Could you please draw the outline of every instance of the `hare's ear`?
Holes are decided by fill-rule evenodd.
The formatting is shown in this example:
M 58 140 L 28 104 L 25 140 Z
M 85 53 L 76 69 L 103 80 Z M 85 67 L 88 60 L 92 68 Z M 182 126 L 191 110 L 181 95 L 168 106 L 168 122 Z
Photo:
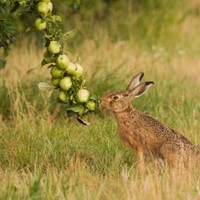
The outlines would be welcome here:
M 140 73 L 134 76 L 128 86 L 127 85 L 126 91 L 130 91 L 134 89 L 138 84 L 139 86 L 139 84 L 142 79 L 144 75 L 143 71 L 142 73 L 141 71 Z
M 140 96 L 146 92 L 154 83 L 152 82 L 145 82 L 138 85 L 138 86 L 133 89 L 134 90 L 129 91 L 129 93 L 132 98 L 136 98 Z

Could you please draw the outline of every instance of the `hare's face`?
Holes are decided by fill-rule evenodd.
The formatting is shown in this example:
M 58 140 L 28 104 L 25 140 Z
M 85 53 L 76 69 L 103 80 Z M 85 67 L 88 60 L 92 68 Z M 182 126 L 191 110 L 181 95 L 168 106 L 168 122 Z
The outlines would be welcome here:
M 111 93 L 105 96 L 100 100 L 100 104 L 103 108 L 114 111 L 115 112 L 120 112 L 124 110 L 129 107 L 130 103 L 130 98 L 128 93 L 117 92 L 115 93 Z
M 100 104 L 103 108 L 114 111 L 115 112 L 121 112 L 128 108 L 131 104 L 131 100 L 139 97 L 147 91 L 149 87 L 150 87 L 155 83 L 151 82 L 146 82 L 140 83 L 140 82 L 144 75 L 142 72 L 134 76 L 124 92 L 119 92 L 111 93 L 105 96 L 100 100 Z

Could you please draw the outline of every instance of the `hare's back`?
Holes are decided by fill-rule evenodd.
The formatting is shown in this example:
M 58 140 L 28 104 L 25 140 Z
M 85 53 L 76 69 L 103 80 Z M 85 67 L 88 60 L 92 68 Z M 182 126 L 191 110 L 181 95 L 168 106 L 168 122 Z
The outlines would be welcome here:
M 143 133 L 145 137 L 147 137 L 151 138 L 152 137 L 158 141 L 158 143 L 165 143 L 167 142 L 174 143 L 179 146 L 182 146 L 189 150 L 189 149 L 193 150 L 194 149 L 198 151 L 197 147 L 189 140 L 181 134 L 174 130 L 170 128 L 166 125 L 158 120 L 152 117 L 141 112 L 137 111 L 138 112 L 137 115 L 136 126 L 141 128 L 141 134 Z
M 146 137 L 154 137 L 158 139 L 159 141 L 163 141 L 168 140 L 172 138 L 175 138 L 177 134 L 178 133 L 174 131 L 163 123 L 156 119 L 146 114 L 139 111 L 134 111 L 134 113 L 132 113 L 133 124 L 133 128 L 141 129 L 140 130 L 141 134 L 145 134 Z

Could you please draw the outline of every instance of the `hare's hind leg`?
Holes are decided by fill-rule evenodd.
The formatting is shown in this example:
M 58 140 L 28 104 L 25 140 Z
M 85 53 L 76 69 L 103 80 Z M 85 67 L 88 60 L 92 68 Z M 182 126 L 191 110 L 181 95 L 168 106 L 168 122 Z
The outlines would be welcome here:
M 180 155 L 178 150 L 178 146 L 172 143 L 166 143 L 165 145 L 164 143 L 160 149 L 160 154 L 167 165 L 171 168 L 182 167 L 183 162 L 181 160 Z

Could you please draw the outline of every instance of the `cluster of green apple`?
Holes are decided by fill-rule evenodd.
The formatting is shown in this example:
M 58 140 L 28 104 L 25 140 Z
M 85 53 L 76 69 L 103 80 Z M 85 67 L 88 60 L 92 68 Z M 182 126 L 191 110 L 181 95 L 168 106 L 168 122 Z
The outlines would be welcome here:
M 41 0 L 41 1 L 37 3 L 37 11 L 40 16 L 40 17 L 36 19 L 35 24 L 37 29 L 40 30 L 45 30 L 47 27 L 47 21 L 45 19 L 49 14 L 50 16 L 53 9 L 53 5 L 51 1 L 49 0 Z
M 51 81 L 52 85 L 53 85 L 60 90 L 58 98 L 60 102 L 73 105 L 77 105 L 79 109 L 78 112 L 81 115 L 88 111 L 88 110 L 93 111 L 95 110 L 96 106 L 95 102 L 93 97 L 91 97 L 90 93 L 87 89 L 83 88 L 82 87 L 84 83 L 83 74 L 83 69 L 81 65 L 77 63 L 74 63 L 70 62 L 68 56 L 65 54 L 58 52 L 59 43 L 55 41 L 51 41 L 49 46 L 47 47 L 48 51 L 52 54 L 58 53 L 55 64 L 51 65 L 51 73 L 52 77 Z M 80 105 L 84 105 L 81 108 Z
M 52 15 L 53 5 L 50 0 L 41 0 L 37 2 L 36 9 L 39 16 L 35 22 L 36 28 L 39 30 L 43 30 L 45 33 L 46 45 L 47 51 L 45 52 L 43 62 L 48 65 L 51 69 L 50 73 L 52 77 L 51 79 L 51 83 L 55 88 L 55 89 L 59 90 L 58 98 L 58 102 L 66 104 L 67 108 L 70 113 L 72 112 L 76 113 L 81 116 L 89 112 L 93 112 L 96 110 L 97 104 L 96 100 L 93 95 L 91 95 L 89 91 L 84 88 L 85 80 L 83 74 L 83 69 L 80 64 L 71 62 L 68 56 L 64 51 L 64 45 L 61 41 L 59 37 L 61 37 L 60 31 L 60 27 L 57 26 L 57 22 L 62 20 L 58 15 Z

